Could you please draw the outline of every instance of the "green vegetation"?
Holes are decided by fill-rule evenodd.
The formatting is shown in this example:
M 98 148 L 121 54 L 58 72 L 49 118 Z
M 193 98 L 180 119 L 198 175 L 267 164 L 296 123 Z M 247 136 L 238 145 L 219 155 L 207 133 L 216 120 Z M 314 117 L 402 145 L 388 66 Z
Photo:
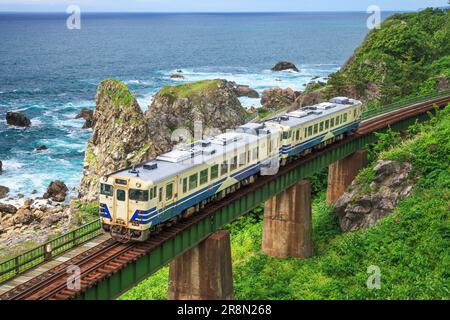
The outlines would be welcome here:
M 198 92 L 203 92 L 216 89 L 220 83 L 225 82 L 224 80 L 217 79 L 219 80 L 204 80 L 191 83 L 177 85 L 175 86 L 165 86 L 160 89 L 159 96 L 166 97 L 170 104 L 177 100 L 177 99 L 182 98 L 190 97 Z
M 79 226 L 83 225 L 96 219 L 98 219 L 99 215 L 99 212 L 98 201 L 86 202 L 84 202 L 77 200 L 73 202 L 76 208 L 76 225 Z
M 420 177 L 412 195 L 401 202 L 393 213 L 365 230 L 342 234 L 332 208 L 325 204 L 325 192 L 320 192 L 313 201 L 313 221 L 314 257 L 308 260 L 271 258 L 261 252 L 262 224 L 262 207 L 239 219 L 228 227 L 231 232 L 234 286 L 236 298 L 241 299 L 448 299 L 450 287 L 450 172 L 448 168 L 450 149 L 450 105 L 444 110 L 439 112 L 427 124 L 413 124 L 414 138 L 399 141 L 396 135 L 389 131 L 382 136 L 381 146 L 388 147 L 387 151 L 375 151 L 381 158 L 411 162 L 415 171 Z M 120 299 L 167 299 L 168 270 L 166 266 L 153 276 L 123 295 Z M 379 267 L 381 272 L 381 289 L 368 289 L 366 284 L 370 274 L 366 270 L 373 265 Z M 369 183 L 373 177 L 369 168 L 362 171 L 358 178 Z
M 332 75 L 328 83 L 327 91 L 328 95 L 333 96 L 343 94 L 368 100 L 372 100 L 370 104 L 379 105 L 391 103 L 405 97 L 421 95 L 432 93 L 438 90 L 438 83 L 440 79 L 448 83 L 450 79 L 450 10 L 432 9 L 427 9 L 417 13 L 408 13 L 396 14 L 390 17 L 383 22 L 380 29 L 371 31 L 365 40 L 342 70 Z
M 134 100 L 134 96 L 133 95 L 128 88 L 124 83 L 118 80 L 112 79 L 107 79 L 102 81 L 101 85 L 106 82 L 108 82 L 112 84 L 118 88 L 112 92 L 109 89 L 105 90 L 105 95 L 111 97 L 112 100 L 114 105 L 118 107 L 121 106 L 127 106 L 131 105 Z

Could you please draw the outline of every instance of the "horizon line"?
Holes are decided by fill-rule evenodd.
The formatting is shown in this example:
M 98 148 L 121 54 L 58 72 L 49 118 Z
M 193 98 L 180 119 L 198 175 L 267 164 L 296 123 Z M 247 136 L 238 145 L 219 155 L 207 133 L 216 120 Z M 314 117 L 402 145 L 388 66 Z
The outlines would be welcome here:
M 302 11 L 89 11 L 91 10 L 83 11 L 82 9 L 82 13 L 92 13 L 103 14 L 108 13 L 131 14 L 228 14 L 233 13 L 240 14 L 263 13 L 282 13 L 286 14 L 303 13 L 368 13 L 363 10 L 318 10 L 312 11 L 308 10 Z M 4 11 L 0 10 L 0 13 L 16 13 L 37 14 L 41 13 L 54 14 L 67 14 L 67 11 Z M 416 10 L 407 10 L 403 9 L 393 10 L 384 10 L 381 12 L 415 12 L 426 8 L 421 8 Z M 439 8 L 435 7 L 437 9 Z

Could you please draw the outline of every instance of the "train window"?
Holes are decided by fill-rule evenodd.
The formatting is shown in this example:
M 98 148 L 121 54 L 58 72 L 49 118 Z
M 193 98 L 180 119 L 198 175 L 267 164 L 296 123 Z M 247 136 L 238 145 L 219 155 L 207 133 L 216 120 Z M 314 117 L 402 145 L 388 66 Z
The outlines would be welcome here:
M 308 129 L 308 136 L 311 136 L 313 131 L 313 127 L 311 126 L 309 126 Z
M 247 156 L 248 162 L 251 162 L 251 154 L 249 149 L 247 152 Z
M 315 124 L 314 127 L 314 133 L 315 135 L 318 131 L 318 124 Z
M 111 185 L 101 183 L 100 188 L 100 192 L 102 195 L 111 196 L 112 196 L 113 192 L 113 186 Z
M 323 131 L 324 127 L 324 122 L 320 122 L 320 126 L 319 131 Z
M 284 132 L 283 133 L 283 139 L 288 139 L 288 132 L 286 131 Z
M 200 172 L 200 185 L 201 185 L 207 182 L 208 180 L 209 169 L 205 169 L 201 171 Z
M 241 167 L 245 165 L 246 163 L 246 153 L 241 153 L 239 156 L 239 167 Z
M 289 131 L 288 138 L 291 138 L 292 134 L 292 131 Z
M 330 123 L 330 128 L 334 127 L 334 123 L 335 119 L 333 118 L 331 118 Z
M 219 174 L 219 171 L 217 163 L 216 165 L 212 166 L 211 168 L 210 179 L 212 180 L 217 178 Z
M 189 177 L 189 190 L 195 189 L 198 185 L 198 174 L 194 174 Z
M 307 128 L 305 128 L 304 131 L 304 137 L 307 137 Z
M 186 193 L 188 190 L 188 178 L 184 178 L 182 182 L 182 187 L 183 193 Z
M 223 162 L 221 165 L 221 174 L 222 176 L 228 173 L 228 164 L 227 162 Z
M 166 185 L 166 201 L 172 199 L 173 193 L 173 183 L 170 183 Z
M 142 190 L 134 189 L 130 189 L 129 192 L 129 199 L 131 200 L 147 202 L 149 198 L 149 194 L 148 190 Z
M 325 129 L 326 131 L 329 127 L 329 120 L 326 120 L 325 123 Z
M 151 199 L 149 200 L 153 199 L 154 195 L 153 190 L 153 188 L 151 188 L 150 191 L 149 199 Z
M 159 202 L 163 202 L 162 201 L 163 196 L 162 198 L 163 195 L 163 189 L 161 186 L 159 189 Z
M 355 108 L 354 112 L 354 116 L 356 119 L 356 114 L 357 112 Z
M 230 166 L 230 171 L 232 171 L 236 169 L 237 167 L 237 156 L 235 156 L 231 159 Z
M 338 116 L 337 115 L 336 119 L 335 123 L 336 121 L 336 125 L 339 125 L 340 123 L 339 119 L 340 121 L 340 117 Z
M 126 194 L 124 190 L 118 189 L 116 195 L 117 200 L 120 201 L 125 201 L 126 197 Z
M 347 114 L 346 112 L 343 116 L 343 122 L 347 122 Z
M 296 132 L 296 140 L 299 140 L 299 136 L 300 132 L 298 129 Z

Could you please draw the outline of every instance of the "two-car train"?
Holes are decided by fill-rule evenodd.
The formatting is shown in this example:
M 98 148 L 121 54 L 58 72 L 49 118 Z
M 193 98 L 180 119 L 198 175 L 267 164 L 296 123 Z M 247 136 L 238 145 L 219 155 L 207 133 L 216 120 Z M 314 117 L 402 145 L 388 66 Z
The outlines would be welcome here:
M 261 124 L 249 123 L 225 133 L 189 144 L 176 147 L 171 151 L 161 155 L 155 159 L 108 175 L 102 178 L 100 186 L 100 213 L 103 229 L 111 233 L 112 237 L 122 242 L 146 240 L 151 233 L 159 230 L 162 226 L 175 223 L 180 219 L 194 214 L 210 201 L 222 198 L 244 185 L 251 183 L 260 175 L 275 174 L 279 166 L 319 148 L 341 139 L 347 134 L 357 129 L 361 119 L 362 105 L 360 101 L 342 97 L 338 97 L 326 102 L 304 108 L 270 119 Z

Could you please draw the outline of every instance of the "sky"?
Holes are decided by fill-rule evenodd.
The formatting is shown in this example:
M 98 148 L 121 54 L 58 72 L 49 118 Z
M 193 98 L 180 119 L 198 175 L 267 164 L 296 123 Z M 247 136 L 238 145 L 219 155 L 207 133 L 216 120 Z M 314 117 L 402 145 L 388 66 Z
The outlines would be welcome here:
M 277 12 L 300 11 L 366 11 L 370 5 L 378 5 L 382 11 L 412 11 L 427 7 L 445 6 L 448 2 L 445 0 L 0 0 L 0 11 L 43 12 L 65 12 L 69 5 L 78 5 L 82 12 L 132 12 L 136 11 L 141 12 Z

